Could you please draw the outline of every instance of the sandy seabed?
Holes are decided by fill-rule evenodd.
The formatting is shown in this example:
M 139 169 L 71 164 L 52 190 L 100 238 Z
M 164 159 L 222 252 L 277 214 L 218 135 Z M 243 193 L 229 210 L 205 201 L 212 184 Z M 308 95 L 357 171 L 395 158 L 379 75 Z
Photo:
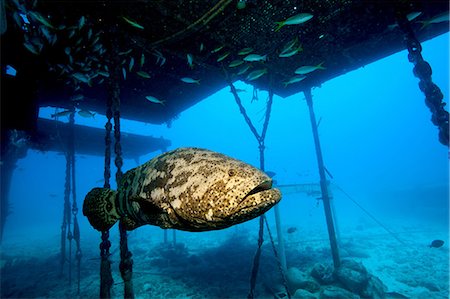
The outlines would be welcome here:
M 157 228 L 137 230 L 129 234 L 129 246 L 133 256 L 133 285 L 136 298 L 246 298 L 250 288 L 250 279 L 253 259 L 257 246 L 257 230 L 239 226 L 224 231 L 201 233 L 177 232 L 177 244 L 173 244 L 171 230 L 168 235 L 168 243 L 164 244 L 162 231 Z M 359 225 L 340 230 L 346 233 L 340 235 L 340 258 L 350 258 L 362 263 L 371 274 L 381 279 L 389 292 L 399 293 L 409 298 L 449 298 L 449 251 L 448 228 L 404 224 L 396 229 L 398 240 L 380 227 L 367 225 Z M 61 270 L 60 237 L 57 233 L 50 235 L 29 231 L 7 235 L 1 247 L 1 298 L 99 298 L 99 234 L 93 230 L 82 234 L 81 245 L 83 255 L 80 272 L 80 291 L 77 295 L 77 267 L 74 259 L 72 263 L 71 280 L 69 285 L 69 264 L 66 259 Z M 325 231 L 298 227 L 293 233 L 287 233 L 288 225 L 282 230 L 286 245 L 287 265 L 308 273 L 316 263 L 331 263 L 328 238 Z M 274 298 L 271 289 L 280 276 L 270 240 L 266 232 L 262 251 L 255 294 L 255 298 Z M 119 259 L 118 238 L 117 233 L 112 233 L 111 259 L 114 282 L 111 292 L 113 298 L 123 298 L 123 283 L 118 269 Z M 446 243 L 440 248 L 429 248 L 430 241 L 437 238 L 443 239 Z M 76 245 L 72 244 L 72 256 Z M 318 291 L 315 296 L 320 299 Z

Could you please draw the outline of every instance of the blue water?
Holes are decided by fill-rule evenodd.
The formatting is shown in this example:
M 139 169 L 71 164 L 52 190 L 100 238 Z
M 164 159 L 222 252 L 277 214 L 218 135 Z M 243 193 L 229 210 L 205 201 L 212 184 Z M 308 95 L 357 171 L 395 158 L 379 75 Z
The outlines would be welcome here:
M 448 294 L 448 251 L 449 195 L 448 148 L 438 143 L 438 132 L 431 122 L 431 116 L 407 58 L 407 53 L 403 51 L 332 80 L 313 90 L 314 107 L 317 119 L 321 119 L 319 131 L 325 165 L 333 176 L 330 187 L 341 246 L 361 249 L 371 256 L 361 260 L 374 275 L 385 279 L 390 291 L 408 292 L 411 297 L 445 298 Z M 22 255 L 39 259 L 57 257 L 63 205 L 65 157 L 51 152 L 43 153 L 29 150 L 26 158 L 20 160 L 12 181 L 10 195 L 12 212 L 7 221 L 1 253 L 9 256 Z M 123 120 L 122 131 L 170 139 L 172 143 L 171 149 L 189 146 L 201 147 L 220 152 L 259 167 L 258 144 L 244 120 L 228 87 L 181 113 L 169 129 L 166 125 L 150 125 Z M 193 263 L 182 264 L 182 273 L 199 278 L 196 284 L 185 282 L 186 288 L 176 287 L 177 276 L 170 276 L 167 297 L 197 298 L 190 293 L 199 293 L 200 278 L 219 270 L 232 272 L 229 277 L 211 276 L 207 283 L 212 289 L 209 298 L 216 298 L 220 293 L 227 297 L 238 297 L 233 286 L 240 290 L 248 289 L 248 275 L 256 246 L 258 221 L 254 220 L 224 231 L 203 233 L 178 232 L 177 240 L 202 259 L 210 259 L 201 269 Z M 275 95 L 266 140 L 265 169 L 276 172 L 275 178 L 279 185 L 290 184 L 318 183 L 319 179 L 308 108 L 303 93 L 285 98 Z M 319 251 L 320 262 L 331 262 L 322 203 L 314 197 L 300 193 L 285 195 L 279 205 L 283 230 L 286 240 L 288 265 L 300 267 L 306 263 L 301 257 L 316 258 Z M 131 233 L 130 242 L 137 270 L 135 288 L 139 298 L 152 298 L 151 293 L 163 294 L 150 285 L 156 278 L 145 272 L 159 267 L 148 263 L 150 249 L 162 242 L 162 229 L 147 226 Z M 449 95 L 449 35 L 445 34 L 423 44 L 423 56 L 433 67 L 433 80 L 441 89 L 447 104 Z M 78 206 L 82 205 L 83 196 L 93 187 L 102 185 L 103 157 L 76 156 Z M 261 132 L 264 118 L 267 93 L 259 90 L 259 101 L 251 102 L 253 87 L 237 81 L 235 87 L 247 90 L 240 96 L 256 128 Z M 63 284 L 54 285 L 52 291 L 43 291 L 40 283 L 32 284 L 33 277 L 25 279 L 26 288 L 12 296 L 33 297 L 75 297 L 74 287 Z M 78 218 L 81 228 L 82 250 L 86 259 L 95 258 L 100 238 L 80 212 Z M 84 261 L 83 277 L 98 278 L 98 260 Z M 85 119 L 77 115 L 75 122 L 102 128 L 105 118 L 98 114 L 94 119 Z M 83 280 L 81 298 L 97 296 L 96 286 Z M 8 282 L 2 290 L 18 290 L 20 286 L 11 287 L 11 281 L 22 281 L 20 276 L 10 277 L 2 270 L 3 279 Z M 430 249 L 427 245 L 434 239 L 445 240 L 443 248 Z M 124 171 L 137 166 L 136 161 L 124 158 Z M 437 285 L 440 291 L 433 291 L 422 282 L 425 278 Z M 276 236 L 273 211 L 267 213 L 272 232 Z M 230 242 L 229 235 L 240 234 L 246 237 L 240 242 Z M 273 256 L 267 235 L 265 256 Z M 40 117 L 49 117 L 54 109 L 43 109 Z M 159 152 L 140 157 L 140 162 L 148 161 Z M 116 253 L 112 270 L 118 275 L 118 258 Z M 120 299 L 122 285 L 118 284 L 114 295 Z M 285 234 L 289 226 L 298 229 L 294 234 Z M 370 216 L 353 203 L 352 198 L 369 212 Z M 432 262 L 415 264 L 414 257 Z M 371 215 L 388 228 L 389 232 L 372 219 Z M 29 264 L 30 269 L 40 264 L 36 261 Z M 245 280 L 225 281 L 234 277 Z M 401 244 L 390 232 L 405 242 Z M 37 274 L 46 269 L 35 269 Z M 180 264 L 182 260 L 171 261 Z M 347 197 L 341 189 L 352 197 Z

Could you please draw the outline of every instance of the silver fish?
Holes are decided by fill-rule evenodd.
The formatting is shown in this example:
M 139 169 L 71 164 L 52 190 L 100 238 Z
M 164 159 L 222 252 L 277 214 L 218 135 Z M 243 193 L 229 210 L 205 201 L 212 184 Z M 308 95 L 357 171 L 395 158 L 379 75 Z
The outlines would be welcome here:
M 290 84 L 302 81 L 303 80 L 307 77 L 305 76 L 295 76 L 293 77 L 288 80 L 283 82 L 284 86 L 285 87 L 286 87 Z
M 93 51 L 96 52 L 97 52 L 102 49 L 102 44 L 95 44 L 93 48 Z
M 225 47 L 223 46 L 224 45 L 220 46 L 212 50 L 211 53 L 216 53 L 223 49 Z
M 272 179 L 262 171 L 250 165 L 219 153 L 203 149 L 193 148 L 179 148 L 156 157 L 148 162 L 125 173 L 122 178 L 117 191 L 104 188 L 94 188 L 86 195 L 83 205 L 83 213 L 94 228 L 100 231 L 108 230 L 120 219 L 128 231 L 147 224 L 155 225 L 165 229 L 169 228 L 187 231 L 206 231 L 222 229 L 250 220 L 263 214 L 281 200 L 280 190 L 272 188 Z
M 130 73 L 132 71 L 134 64 L 134 59 L 132 56 L 130 59 L 128 70 Z
M 69 39 L 73 37 L 74 37 L 74 36 L 76 32 L 73 28 L 72 30 L 69 31 L 69 37 L 68 35 Z
M 248 47 L 246 48 L 241 49 L 238 53 L 238 55 L 246 55 L 250 54 L 253 50 L 253 48 Z
M 244 58 L 243 60 L 248 62 L 265 61 L 266 61 L 267 57 L 267 55 L 250 54 L 245 57 Z
M 412 12 L 408 14 L 407 13 L 406 18 L 409 20 L 407 21 L 411 21 L 413 20 L 420 16 L 423 13 L 421 12 Z
M 54 114 L 51 115 L 51 118 L 55 118 L 67 116 L 67 117 L 74 112 L 70 110 L 63 110 L 65 111 L 58 112 Z
M 85 17 L 83 16 L 81 16 L 78 23 L 78 28 L 79 30 L 84 26 L 85 22 Z
M 160 100 L 158 98 L 151 96 L 146 96 L 145 98 L 149 101 L 153 103 L 164 105 L 164 102 L 166 101 Z
M 304 23 L 308 21 L 312 18 L 313 18 L 313 15 L 309 13 L 301 13 L 296 15 L 295 15 L 285 20 L 280 22 L 276 22 L 277 26 L 278 26 L 275 30 L 275 32 L 279 31 L 280 29 L 286 25 L 295 25 Z
M 143 71 L 140 71 L 136 72 L 136 74 L 143 78 L 149 79 L 151 77 L 150 74 L 146 73 L 148 72 Z
M 247 80 L 251 81 L 255 80 L 259 78 L 268 72 L 268 70 L 266 69 L 260 69 L 250 72 L 246 78 Z
M 449 22 L 449 11 L 446 11 L 446 12 L 439 14 L 427 20 L 420 22 L 423 24 L 421 28 L 422 29 L 430 25 L 431 24 L 435 24 L 443 22 Z
M 191 84 L 196 84 L 200 85 L 200 81 L 199 79 L 195 79 L 188 77 L 182 77 L 184 78 L 179 79 L 183 82 Z
M 122 19 L 126 21 L 127 23 L 136 28 L 143 30 L 144 28 L 143 26 L 139 24 L 135 21 L 123 16 Z
M 117 55 L 127 55 L 131 53 L 132 51 L 132 49 L 129 49 L 129 50 L 117 53 L 119 54 Z M 96 40 L 93 41 L 96 41 L 92 43 L 95 43 L 97 40 L 98 42 L 99 37 L 96 37 Z
M 38 21 L 42 24 L 50 28 L 55 29 L 55 28 L 46 17 L 42 16 L 40 13 L 33 11 L 28 11 L 28 14 L 33 18 Z
M 245 62 L 242 60 L 235 60 L 233 61 L 229 64 L 229 66 L 230 68 L 235 67 L 236 67 L 243 64 Z
M 292 40 L 285 44 L 281 51 L 281 53 L 286 52 L 287 52 L 296 46 L 298 43 L 299 41 L 297 36 L 296 38 L 292 39 Z
M 144 67 L 143 66 L 145 62 L 145 56 L 143 52 L 140 59 L 140 67 Z
M 87 118 L 94 118 L 94 117 L 96 113 L 86 110 L 79 110 L 78 113 L 81 116 Z
M 230 55 L 230 52 L 226 52 L 220 56 L 217 60 L 217 62 L 218 62 L 222 61 Z
M 411 22 L 412 21 L 414 20 L 422 14 L 422 12 L 413 11 L 413 12 L 407 14 L 406 16 L 407 20 Z M 394 23 L 387 26 L 388 30 L 392 30 L 398 27 L 398 23 Z
M 193 58 L 192 54 L 188 53 L 187 56 L 187 61 L 190 68 L 191 68 L 195 67 L 193 65 Z
M 157 59 L 156 64 L 159 64 L 160 67 L 164 65 L 166 61 L 166 59 L 160 51 L 156 50 L 155 50 L 153 54 Z
M 89 76 L 82 73 L 75 73 L 71 75 L 73 76 L 73 77 L 79 81 L 81 81 L 81 82 L 89 84 L 90 82 L 90 78 Z
M 104 77 L 108 77 L 107 78 L 109 77 L 109 72 L 105 71 L 98 71 L 98 74 Z
M 39 55 L 41 51 L 42 47 L 39 46 L 34 44 L 28 41 L 26 41 L 25 43 L 24 41 L 24 46 L 27 50 L 36 55 Z
M 241 75 L 248 71 L 251 66 L 251 65 L 248 64 L 240 68 L 237 74 L 237 75 Z
M 322 66 L 323 64 L 323 62 L 315 66 L 303 66 L 296 69 L 295 73 L 297 74 L 304 75 L 312 72 L 319 69 L 324 69 L 326 68 Z
M 279 57 L 290 57 L 297 54 L 302 51 L 303 51 L 303 50 L 302 46 L 298 46 L 300 47 L 290 49 L 290 50 L 283 52 L 282 51 L 279 55 Z

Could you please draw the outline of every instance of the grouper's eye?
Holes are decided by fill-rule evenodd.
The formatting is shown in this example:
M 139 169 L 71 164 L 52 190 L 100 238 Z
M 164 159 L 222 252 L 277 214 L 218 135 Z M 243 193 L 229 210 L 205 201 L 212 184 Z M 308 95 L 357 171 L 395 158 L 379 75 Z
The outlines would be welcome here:
M 229 176 L 235 176 L 236 174 L 236 170 L 232 169 L 229 169 L 228 172 Z
M 112 204 L 109 202 L 108 202 L 105 207 L 106 207 L 106 209 L 108 212 L 111 211 L 112 207 Z

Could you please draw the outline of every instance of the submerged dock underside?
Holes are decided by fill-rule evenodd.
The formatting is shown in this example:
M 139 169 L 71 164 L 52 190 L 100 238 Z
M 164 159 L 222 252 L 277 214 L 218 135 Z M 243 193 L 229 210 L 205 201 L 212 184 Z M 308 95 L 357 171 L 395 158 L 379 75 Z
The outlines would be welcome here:
M 343 1 L 329 0 L 290 1 L 226 0 L 204 1 L 134 1 L 132 5 L 125 1 L 32 1 L 24 5 L 19 1 L 6 1 L 7 28 L 2 37 L 2 128 L 35 128 L 38 108 L 44 106 L 85 109 L 104 114 L 108 93 L 108 79 L 120 81 L 121 114 L 123 118 L 158 124 L 171 122 L 181 112 L 227 85 L 227 75 L 231 81 L 243 80 L 261 89 L 272 88 L 275 94 L 285 97 L 321 84 L 333 78 L 404 49 L 404 34 L 397 25 L 397 19 L 408 17 L 418 40 L 424 41 L 448 31 L 448 22 L 426 23 L 434 17 L 448 11 L 448 1 Z M 310 73 L 300 82 L 287 85 L 282 84 L 295 76 L 294 71 L 300 66 L 320 64 L 325 68 Z M 251 54 L 267 55 L 266 61 L 248 62 L 238 67 L 229 67 L 231 62 L 246 57 L 238 53 L 244 48 L 252 48 Z M 300 13 L 308 13 L 314 17 L 300 25 L 286 25 L 278 31 L 276 23 Z M 279 57 L 286 44 L 294 40 L 299 53 L 289 57 Z M 247 80 L 250 71 L 266 69 L 268 73 L 255 80 Z M 17 71 L 15 78 L 5 75 L 5 65 L 12 65 Z M 184 77 L 200 80 L 198 85 L 180 81 Z M 147 95 L 164 101 L 164 105 L 149 102 Z M 251 65 L 247 72 L 238 75 L 244 65 Z M 24 15 L 30 23 L 22 21 Z

